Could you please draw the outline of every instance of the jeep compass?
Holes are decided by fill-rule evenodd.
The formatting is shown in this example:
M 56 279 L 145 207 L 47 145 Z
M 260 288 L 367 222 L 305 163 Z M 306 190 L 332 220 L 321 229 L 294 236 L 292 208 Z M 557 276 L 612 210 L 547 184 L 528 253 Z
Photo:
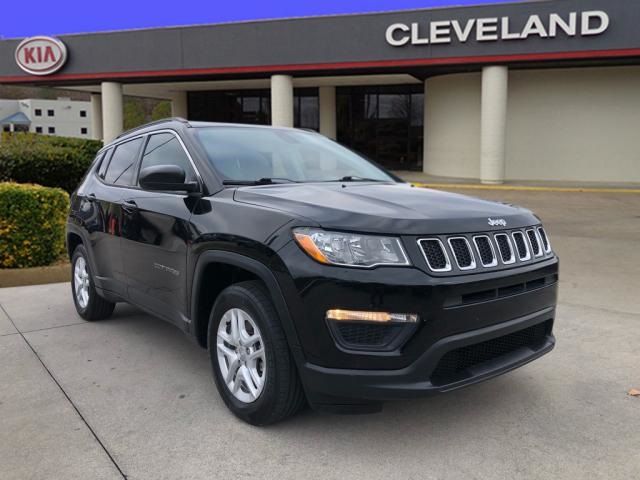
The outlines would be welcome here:
M 101 150 L 72 198 L 67 228 L 67 245 L 72 264 L 72 297 L 79 315 L 88 321 L 109 318 L 117 302 L 128 302 L 177 326 L 200 347 L 207 349 L 218 391 L 231 412 L 253 425 L 265 425 L 287 418 L 308 402 L 313 408 L 339 412 L 370 412 L 380 410 L 383 401 L 455 390 L 515 369 L 549 352 L 556 343 L 552 333 L 557 295 L 558 261 L 540 219 L 524 208 L 411 186 L 372 162 L 315 132 L 292 129 L 167 119 L 124 133 Z

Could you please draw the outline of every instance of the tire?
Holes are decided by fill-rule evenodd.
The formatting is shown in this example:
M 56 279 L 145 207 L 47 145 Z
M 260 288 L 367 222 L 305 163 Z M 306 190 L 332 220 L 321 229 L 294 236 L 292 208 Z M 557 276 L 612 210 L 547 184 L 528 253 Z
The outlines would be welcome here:
M 71 281 L 72 295 L 77 313 L 86 320 L 91 321 L 106 319 L 112 314 L 115 307 L 115 304 L 101 297 L 96 291 L 92 273 L 89 265 L 87 252 L 83 245 L 78 245 L 74 251 L 72 256 L 71 269 L 72 277 Z M 80 277 L 84 278 L 87 283 L 85 288 L 86 296 L 79 299 L 77 292 L 77 286 Z M 76 267 L 85 272 L 86 276 L 77 274 Z
M 260 426 L 275 423 L 295 414 L 305 403 L 304 392 L 277 313 L 269 296 L 259 281 L 247 281 L 230 286 L 219 295 L 212 309 L 208 326 L 208 349 L 215 382 L 219 392 L 228 408 L 239 418 L 252 425 Z M 244 338 L 249 339 L 244 348 L 238 345 L 243 342 L 233 340 L 231 328 L 234 318 L 238 319 L 238 325 L 243 324 Z M 236 378 L 231 388 L 224 377 L 225 372 L 231 378 Z M 240 359 L 242 348 L 246 349 L 246 358 Z M 239 366 L 231 367 L 232 359 L 236 359 Z M 235 376 L 228 373 L 237 368 Z M 256 333 L 261 340 L 255 342 Z M 258 355 L 256 361 L 250 357 Z M 218 345 L 221 341 L 223 349 Z M 235 352 L 235 356 L 228 353 Z

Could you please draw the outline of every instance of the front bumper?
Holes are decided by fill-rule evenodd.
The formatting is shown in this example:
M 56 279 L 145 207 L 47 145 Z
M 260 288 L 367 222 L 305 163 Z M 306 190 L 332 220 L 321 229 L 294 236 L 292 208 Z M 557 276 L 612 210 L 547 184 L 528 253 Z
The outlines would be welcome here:
M 404 368 L 395 370 L 367 370 L 328 368 L 308 363 L 304 365 L 301 373 L 307 389 L 313 392 L 312 403 L 319 407 L 323 404 L 349 403 L 348 398 L 360 401 L 377 401 L 424 396 L 432 393 L 449 391 L 480 382 L 512 370 L 528 363 L 551 351 L 555 344 L 552 328 L 555 308 L 547 309 L 512 320 L 483 328 L 454 335 L 441 339 L 432 345 L 410 365 Z M 435 380 L 433 376 L 445 356 L 450 352 L 470 346 L 480 344 L 489 345 L 502 338 L 513 338 L 514 334 L 536 328 L 543 329 L 533 342 L 521 345 L 514 344 L 512 349 L 505 349 L 504 353 L 468 367 L 460 371 L 448 381 L 445 377 Z
M 311 405 L 322 408 L 326 405 L 365 405 L 390 399 L 420 396 L 460 388 L 501 374 L 525 364 L 549 352 L 556 343 L 552 333 L 557 300 L 558 260 L 555 256 L 536 263 L 499 271 L 437 278 L 425 273 L 413 257 L 414 268 L 383 268 L 364 270 L 322 266 L 305 256 L 296 245 L 279 251 L 287 268 L 276 269 L 300 343 L 294 346 L 301 378 Z M 325 316 L 326 310 L 334 309 L 365 310 L 418 314 L 420 320 L 401 342 L 392 343 L 390 349 L 351 348 L 343 343 Z M 537 325 L 535 338 L 523 342 L 521 336 Z M 461 365 L 445 366 L 456 355 L 463 357 Z

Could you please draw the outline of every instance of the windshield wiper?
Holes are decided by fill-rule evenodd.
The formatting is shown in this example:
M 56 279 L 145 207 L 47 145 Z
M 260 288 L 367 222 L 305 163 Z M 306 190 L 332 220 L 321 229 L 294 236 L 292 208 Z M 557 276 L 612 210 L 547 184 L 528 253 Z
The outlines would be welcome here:
M 369 178 L 349 175 L 335 180 L 328 180 L 328 182 L 386 182 L 386 180 Z
M 223 185 L 266 185 L 286 183 L 301 183 L 301 182 L 293 180 L 287 178 L 273 177 L 264 177 L 259 179 L 253 180 L 234 180 L 230 179 L 222 181 Z

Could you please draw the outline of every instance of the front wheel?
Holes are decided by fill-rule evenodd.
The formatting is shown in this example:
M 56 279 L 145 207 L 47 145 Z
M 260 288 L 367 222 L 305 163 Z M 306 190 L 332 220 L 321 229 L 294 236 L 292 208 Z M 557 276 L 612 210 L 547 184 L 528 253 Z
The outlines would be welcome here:
M 71 282 L 73 298 L 77 313 L 83 318 L 88 321 L 99 320 L 107 318 L 112 314 L 115 304 L 99 296 L 95 288 L 91 271 L 88 262 L 88 258 L 86 250 L 83 245 L 79 245 L 74 251 L 72 257 L 72 278 Z
M 208 349 L 216 385 L 226 405 L 236 416 L 253 425 L 264 425 L 274 423 L 292 415 L 304 404 L 304 393 L 277 313 L 267 293 L 260 282 L 249 281 L 230 286 L 220 294 L 212 310 L 208 328 Z

